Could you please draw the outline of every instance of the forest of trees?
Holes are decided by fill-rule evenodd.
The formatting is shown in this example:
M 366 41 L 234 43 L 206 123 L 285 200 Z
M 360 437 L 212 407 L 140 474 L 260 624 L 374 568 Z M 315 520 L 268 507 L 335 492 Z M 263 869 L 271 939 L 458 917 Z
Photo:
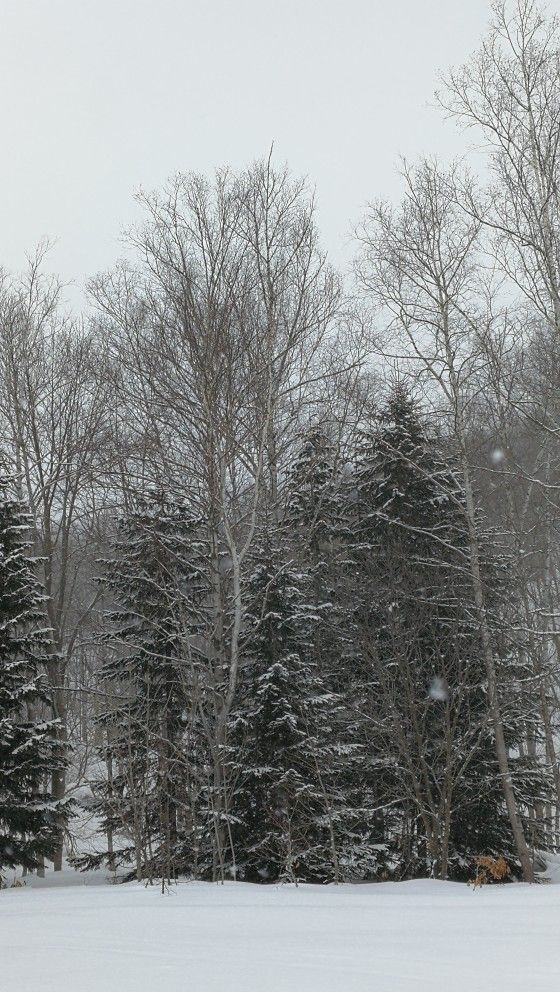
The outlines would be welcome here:
M 373 201 L 355 232 L 355 270 L 343 278 L 330 264 L 320 244 L 311 187 L 266 157 L 242 172 L 222 171 L 212 178 L 180 172 L 162 190 L 140 196 L 145 220 L 128 234 L 127 261 L 91 280 L 87 313 L 72 315 L 40 249 L 22 276 L 2 275 L 0 291 L 0 869 L 60 870 L 66 856 L 82 869 L 103 865 L 120 878 L 327 882 L 420 877 L 471 879 L 477 856 L 504 857 L 512 877 L 532 880 L 546 850 L 560 852 L 560 26 L 532 0 L 499 1 L 486 39 L 469 61 L 443 79 L 437 96 L 442 112 L 473 136 L 472 160 L 449 164 L 433 158 L 403 164 L 401 204 Z M 86 825 L 93 840 L 86 849 L 77 841 Z

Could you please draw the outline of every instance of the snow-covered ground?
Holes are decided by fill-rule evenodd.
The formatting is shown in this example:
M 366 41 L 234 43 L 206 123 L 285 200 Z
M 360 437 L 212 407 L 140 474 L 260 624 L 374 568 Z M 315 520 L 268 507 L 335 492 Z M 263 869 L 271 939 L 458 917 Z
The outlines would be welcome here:
M 63 875 L 54 886 L 51 881 L 0 891 L 0 989 L 4 992 L 226 992 L 482 992 L 548 992 L 560 988 L 560 885 L 510 885 L 473 891 L 464 885 L 431 881 L 331 887 L 258 887 L 234 882 L 221 886 L 199 883 L 180 884 L 168 896 L 139 884 L 115 885 L 99 884 L 100 879 Z

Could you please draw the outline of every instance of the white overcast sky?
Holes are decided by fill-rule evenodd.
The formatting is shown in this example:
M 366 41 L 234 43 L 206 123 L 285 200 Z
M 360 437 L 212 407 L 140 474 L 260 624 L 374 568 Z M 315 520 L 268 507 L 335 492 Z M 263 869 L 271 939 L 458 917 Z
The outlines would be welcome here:
M 287 160 L 295 173 L 308 175 L 316 187 L 323 240 L 334 261 L 342 265 L 348 257 L 348 234 L 368 199 L 397 197 L 396 158 L 434 152 L 445 157 L 459 153 L 465 142 L 431 105 L 439 71 L 464 60 L 476 45 L 489 19 L 489 0 L 0 0 L 0 73 L 2 154 L 0 158 L 0 266 L 20 270 L 27 252 L 46 236 L 56 241 L 49 265 L 80 288 L 88 276 L 111 265 L 122 252 L 119 233 L 138 216 L 131 196 L 137 187 L 155 188 L 177 169 L 210 172 L 222 165 L 243 166 L 266 153 L 274 140 L 277 161 Z

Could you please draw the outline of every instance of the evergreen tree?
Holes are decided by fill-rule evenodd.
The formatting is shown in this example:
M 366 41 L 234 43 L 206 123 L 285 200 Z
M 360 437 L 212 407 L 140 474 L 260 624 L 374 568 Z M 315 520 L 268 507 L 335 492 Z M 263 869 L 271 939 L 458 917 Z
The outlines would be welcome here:
M 85 859 L 88 866 L 105 858 L 112 866 L 134 863 L 137 877 L 167 877 L 192 872 L 200 844 L 198 816 L 201 785 L 202 748 L 193 701 L 192 665 L 188 662 L 201 628 L 205 581 L 203 575 L 204 545 L 199 539 L 199 521 L 185 507 L 160 493 L 141 499 L 120 523 L 111 559 L 105 562 L 103 584 L 115 603 L 104 619 L 108 630 L 104 638 L 113 654 L 102 669 L 102 680 L 113 703 L 100 718 L 107 739 L 104 754 L 110 774 L 96 785 L 98 808 L 109 836 L 122 837 L 123 843 L 97 858 Z
M 476 854 L 503 854 L 515 865 L 514 848 L 502 794 L 486 700 L 486 675 L 481 656 L 479 624 L 468 573 L 468 539 L 463 493 L 454 469 L 439 456 L 436 441 L 428 437 L 413 400 L 401 386 L 396 388 L 373 431 L 364 435 L 356 475 L 353 555 L 356 568 L 357 626 L 361 633 L 364 695 L 370 717 L 364 732 L 371 734 L 373 748 L 385 758 L 386 771 L 379 788 L 386 802 L 385 831 L 391 845 L 394 869 L 398 875 L 425 874 L 468 876 Z M 483 569 L 495 606 L 493 624 L 502 685 L 510 695 L 509 747 L 517 745 L 521 713 L 513 703 L 520 676 L 518 654 L 503 645 L 504 611 L 507 607 L 507 581 L 502 564 L 489 548 Z
M 312 647 L 315 663 L 326 678 L 341 691 L 343 682 L 341 660 L 344 653 L 344 637 L 347 632 L 344 622 L 344 608 L 339 601 L 338 593 L 339 559 L 341 547 L 340 536 L 343 523 L 343 505 L 341 499 L 341 487 L 336 468 L 336 452 L 327 431 L 319 426 L 313 426 L 306 433 L 287 475 L 287 506 L 281 529 L 284 555 L 300 565 L 305 578 L 305 588 L 302 592 L 309 604 L 321 613 L 321 622 L 316 624 L 312 633 Z
M 315 565 L 323 551 L 336 536 L 340 518 L 339 489 L 336 470 L 336 453 L 334 445 L 326 429 L 320 426 L 312 426 L 304 436 L 288 475 L 288 500 L 286 523 L 291 526 L 298 542 L 302 540 L 311 551 Z
M 321 618 L 312 631 L 312 657 L 325 682 L 338 698 L 339 704 L 333 719 L 332 734 L 338 751 L 331 768 L 331 782 L 336 810 L 334 833 L 340 876 L 352 879 L 376 878 L 383 874 L 387 866 L 379 815 L 376 810 L 379 803 L 377 770 L 379 762 L 364 739 L 361 712 L 362 692 L 360 687 L 354 603 L 360 592 L 348 580 L 348 526 L 344 479 L 337 463 L 337 454 L 327 429 L 319 425 L 311 428 L 305 436 L 289 473 L 289 495 L 285 526 L 285 540 L 294 558 L 302 563 L 307 577 L 305 595 Z
M 42 671 L 45 663 L 48 640 L 45 625 L 44 598 L 36 579 L 28 539 L 29 521 L 18 501 L 9 496 L 7 479 L 0 481 L 0 868 L 20 866 L 30 869 L 38 868 L 44 858 L 51 858 L 56 850 L 58 829 L 67 820 L 68 806 L 52 800 L 46 785 L 53 771 L 63 768 L 65 757 L 56 738 L 56 723 L 44 715 L 49 708 Z
M 332 738 L 338 699 L 327 687 L 313 658 L 313 635 L 321 614 L 307 602 L 304 592 L 309 577 L 288 563 L 279 547 L 266 542 L 257 557 L 251 582 L 251 600 L 245 640 L 242 699 L 232 722 L 232 737 L 237 743 L 241 762 L 233 814 L 233 837 L 238 877 L 254 881 L 299 880 L 326 881 L 338 876 L 335 836 L 336 803 L 332 785 L 333 764 L 336 759 L 337 742 Z

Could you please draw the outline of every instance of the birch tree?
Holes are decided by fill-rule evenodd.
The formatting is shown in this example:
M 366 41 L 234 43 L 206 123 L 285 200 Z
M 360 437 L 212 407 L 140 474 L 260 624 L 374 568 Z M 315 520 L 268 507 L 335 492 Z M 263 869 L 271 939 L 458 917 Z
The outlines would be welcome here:
M 404 168 L 405 196 L 399 209 L 393 209 L 383 203 L 373 206 L 361 232 L 363 249 L 357 270 L 362 287 L 373 296 L 387 317 L 387 334 L 403 357 L 409 355 L 417 369 L 436 387 L 434 395 L 450 420 L 462 477 L 468 538 L 470 576 L 486 671 L 489 710 L 493 726 L 497 758 L 508 815 L 524 879 L 529 882 L 533 876 L 532 863 L 513 784 L 504 726 L 493 638 L 488 616 L 488 601 L 481 566 L 481 547 L 471 461 L 469 457 L 468 429 L 472 398 L 484 360 L 483 340 L 491 328 L 492 313 L 482 290 L 484 282 L 477 258 L 481 221 L 466 214 L 459 203 L 456 171 L 443 172 L 434 161 L 423 161 L 415 168 Z
M 19 279 L 4 278 L 0 291 L 0 416 L 2 421 L 4 454 L 18 482 L 19 495 L 31 514 L 33 542 L 40 580 L 46 593 L 45 605 L 50 633 L 48 671 L 51 700 L 61 742 L 65 744 L 67 708 L 66 676 L 81 630 L 95 602 L 95 594 L 86 583 L 85 596 L 81 579 L 92 552 L 96 510 L 99 498 L 95 483 L 101 472 L 105 414 L 103 377 L 99 375 L 94 342 L 90 334 L 68 319 L 61 305 L 61 284 L 43 273 L 44 254 L 41 250 L 30 261 L 27 272 Z M 62 766 L 53 773 L 52 792 L 55 801 L 63 800 L 66 789 L 66 770 Z M 54 856 L 55 871 L 62 866 L 62 835 Z
M 199 701 L 213 763 L 216 804 L 216 875 L 223 874 L 228 832 L 228 787 L 225 760 L 228 721 L 237 689 L 246 599 L 246 562 L 264 506 L 274 513 L 282 455 L 295 431 L 306 389 L 326 374 L 318 359 L 336 318 L 339 294 L 338 282 L 319 249 L 313 206 L 304 183 L 294 182 L 286 170 L 274 170 L 268 160 L 237 176 L 220 172 L 212 185 L 199 176 L 179 175 L 160 193 L 141 196 L 147 215 L 146 223 L 130 235 L 140 264 L 97 279 L 91 288 L 103 318 L 119 372 L 124 406 L 141 411 L 136 430 L 151 437 L 160 467 L 182 498 L 190 500 L 206 526 L 210 560 L 210 598 L 206 636 L 196 648 L 196 673 L 201 685 Z

